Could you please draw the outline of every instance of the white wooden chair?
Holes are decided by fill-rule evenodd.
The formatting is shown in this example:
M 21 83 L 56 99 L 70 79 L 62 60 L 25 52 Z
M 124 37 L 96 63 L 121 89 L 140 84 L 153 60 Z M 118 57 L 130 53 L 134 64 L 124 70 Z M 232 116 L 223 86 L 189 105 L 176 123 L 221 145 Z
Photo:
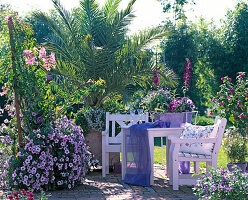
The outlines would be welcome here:
M 162 166 L 164 166 L 164 155 L 163 151 L 165 151 L 162 149 L 166 148 L 166 145 L 163 145 L 163 137 L 159 138 L 161 139 L 161 147 L 158 148 L 161 148 L 162 160 L 161 158 L 162 162 Z M 198 114 L 198 111 L 191 111 L 194 115 L 195 113 L 195 119 L 194 124 L 196 125 L 197 118 Z M 186 112 L 186 123 L 187 121 L 187 117 L 188 119 L 187 115 L 188 116 Z
M 196 176 L 192 177 L 192 174 L 179 174 L 178 169 L 180 160 L 181 161 L 189 161 L 194 162 L 195 173 L 199 173 L 199 162 L 206 162 L 206 166 L 209 167 L 217 168 L 217 159 L 219 150 L 221 145 L 222 139 L 226 124 L 227 120 L 225 118 L 221 119 L 220 117 L 216 117 L 215 122 L 215 123 L 218 127 L 213 131 L 217 131 L 217 134 L 215 138 L 197 139 L 189 139 L 177 138 L 174 136 L 169 136 L 169 138 L 167 138 L 171 141 L 170 156 L 170 184 L 173 185 L 173 190 L 177 190 L 179 189 L 179 185 L 191 185 L 196 184 L 196 181 L 199 176 Z M 180 145 L 183 144 L 187 144 L 202 143 L 210 143 L 214 144 L 213 149 L 211 155 L 207 155 L 195 154 L 180 152 Z
M 135 114 L 136 115 L 124 114 L 110 114 L 107 111 L 106 116 L 106 130 L 102 132 L 102 176 L 105 177 L 109 172 L 109 153 L 112 152 L 121 152 L 122 150 L 121 146 L 122 144 L 122 130 L 118 133 L 115 132 L 116 128 L 116 123 L 119 124 L 120 128 L 125 127 L 129 127 L 134 124 L 136 124 L 142 121 L 143 122 L 148 122 L 148 113 L 145 113 L 141 115 Z M 110 129 L 112 129 L 111 133 Z

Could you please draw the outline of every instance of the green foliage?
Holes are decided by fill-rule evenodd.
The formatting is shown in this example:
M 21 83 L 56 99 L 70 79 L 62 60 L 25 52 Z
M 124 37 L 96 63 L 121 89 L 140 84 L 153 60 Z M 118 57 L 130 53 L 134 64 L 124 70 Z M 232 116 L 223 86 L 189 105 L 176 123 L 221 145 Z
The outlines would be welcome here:
M 34 13 L 37 19 L 48 26 L 53 32 L 53 36 L 45 45 L 56 54 L 59 59 L 57 70 L 58 73 L 78 81 L 78 86 L 81 87 L 85 81 L 90 79 L 97 80 L 102 77 L 106 84 L 106 89 L 103 98 L 108 96 L 112 93 L 118 92 L 124 96 L 129 94 L 131 86 L 138 86 L 143 87 L 147 85 L 146 81 L 152 77 L 153 67 L 150 57 L 150 52 L 144 51 L 147 44 L 168 34 L 167 29 L 163 27 L 159 27 L 143 31 L 137 35 L 131 36 L 126 35 L 130 23 L 134 16 L 132 11 L 135 0 L 130 1 L 126 8 L 120 11 L 118 9 L 120 1 L 116 1 L 110 0 L 106 2 L 105 6 L 101 8 L 94 0 L 85 0 L 81 1 L 80 6 L 71 12 L 65 10 L 58 0 L 53 0 L 54 5 L 58 15 L 58 20 L 39 12 Z M 97 106 L 101 105 L 102 98 L 98 98 L 98 101 L 92 106 Z M 167 79 L 172 80 L 174 76 L 167 76 Z
M 224 146 L 227 153 L 228 157 L 232 163 L 245 163 L 246 159 L 246 157 L 248 154 L 248 149 L 246 141 L 243 137 L 242 135 L 244 135 L 239 131 L 243 131 L 242 130 L 234 127 L 230 127 L 225 133 Z
M 172 10 L 173 14 L 174 20 L 178 20 L 181 19 L 185 20 L 187 17 L 186 18 L 184 7 L 188 4 L 195 4 L 194 1 L 195 0 L 158 0 L 162 3 L 163 7 L 163 12 L 171 12 Z
M 114 95 L 110 97 L 105 100 L 104 103 L 103 107 L 105 111 L 110 113 L 111 114 L 115 114 L 119 113 L 121 114 L 125 114 L 127 111 L 124 104 L 123 103 L 123 102 L 120 95 Z
M 212 100 L 212 105 L 215 110 L 219 111 L 221 116 L 227 118 L 229 122 L 238 128 L 233 128 L 227 131 L 227 134 L 225 140 L 225 144 L 228 156 L 232 162 L 238 161 L 242 163 L 245 162 L 245 158 L 247 154 L 247 141 L 248 109 L 248 78 L 244 72 L 241 72 L 237 75 L 235 84 L 232 83 L 232 79 L 228 77 L 223 77 L 220 79 L 224 82 L 220 86 L 220 90 L 217 94 L 218 96 Z
M 226 61 L 221 65 L 223 66 L 222 71 L 217 70 L 220 77 L 225 69 L 225 75 L 226 75 L 234 79 L 237 72 L 247 71 L 248 55 L 248 39 L 247 35 L 248 25 L 248 4 L 244 1 L 239 2 L 241 3 L 237 3 L 235 10 L 227 12 L 227 17 L 224 24 L 223 33 L 220 38 L 226 50 L 226 55 L 222 61 Z
M 196 124 L 202 126 L 213 125 L 215 121 L 215 119 L 213 117 L 209 116 L 197 116 L 197 119 Z M 194 121 L 194 120 L 195 119 L 191 120 Z
M 142 101 L 142 105 L 144 108 L 145 109 L 151 112 L 168 112 L 168 110 L 166 110 L 170 107 L 170 103 L 173 99 L 174 98 L 170 91 L 166 90 L 165 90 L 162 88 L 160 88 L 160 89 L 156 91 L 152 91 L 146 95 Z
M 219 111 L 221 116 L 227 118 L 231 123 L 237 127 L 246 129 L 246 128 L 248 124 L 248 77 L 247 77 L 245 72 L 239 72 L 236 78 L 236 83 L 234 84 L 232 83 L 232 79 L 228 77 L 223 77 L 221 78 L 223 82 L 220 86 L 220 89 L 215 98 L 213 99 L 211 104 L 215 110 Z M 246 137 L 247 134 L 243 136 Z
M 91 108 L 88 108 L 84 109 L 85 117 L 87 121 L 88 125 L 89 128 L 94 130 L 97 131 L 103 131 L 105 129 L 106 115 L 105 111 L 101 108 L 95 107 Z
M 75 115 L 75 121 L 74 119 L 75 124 L 79 126 L 83 129 L 84 133 L 84 137 L 85 136 L 89 133 L 89 128 L 88 123 L 85 116 L 85 112 L 83 110 L 79 110 Z

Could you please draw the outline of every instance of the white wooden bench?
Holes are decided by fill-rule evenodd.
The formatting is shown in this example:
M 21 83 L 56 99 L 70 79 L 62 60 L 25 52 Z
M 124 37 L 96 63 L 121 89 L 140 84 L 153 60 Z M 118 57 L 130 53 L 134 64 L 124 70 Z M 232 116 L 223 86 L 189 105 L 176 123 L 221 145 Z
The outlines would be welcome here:
M 129 127 L 134 124 L 136 124 L 140 122 L 148 122 L 148 113 L 140 114 L 142 115 L 134 114 L 136 115 L 124 114 L 110 114 L 107 111 L 106 116 L 106 130 L 102 132 L 102 176 L 105 177 L 109 172 L 109 153 L 112 152 L 121 152 L 122 150 L 122 146 L 121 148 L 122 142 L 122 133 L 121 128 L 124 127 Z M 119 125 L 120 127 L 120 132 L 118 133 L 114 132 L 116 131 L 116 126 Z
M 197 176 L 192 177 L 192 174 L 182 174 L 180 175 L 178 171 L 179 163 L 181 161 L 190 161 L 195 163 L 195 172 L 198 173 L 199 169 L 199 162 L 204 161 L 202 162 L 206 162 L 206 166 L 209 167 L 217 168 L 217 159 L 222 140 L 223 135 L 225 128 L 227 120 L 225 118 L 221 119 L 220 117 L 216 117 L 215 122 L 215 124 L 219 124 L 217 129 L 214 131 L 217 131 L 217 135 L 215 138 L 197 139 L 188 139 L 178 138 L 171 136 L 170 135 L 168 139 L 171 141 L 170 156 L 170 182 L 173 186 L 173 190 L 177 190 L 179 189 L 179 185 L 191 185 L 196 184 Z M 198 143 L 210 143 L 214 144 L 214 146 L 211 155 L 207 155 L 195 154 L 180 152 L 180 145 L 183 144 L 187 144 Z

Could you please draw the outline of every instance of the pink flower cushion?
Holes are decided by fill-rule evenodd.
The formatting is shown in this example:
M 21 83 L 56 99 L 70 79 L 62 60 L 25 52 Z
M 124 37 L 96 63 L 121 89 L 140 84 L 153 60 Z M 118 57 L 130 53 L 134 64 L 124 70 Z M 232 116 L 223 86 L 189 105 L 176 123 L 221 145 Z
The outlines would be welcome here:
M 211 138 L 215 138 L 217 134 L 218 124 L 217 124 L 210 126 L 197 126 L 187 123 L 186 122 L 184 129 L 184 130 L 180 138 L 190 139 L 194 138 L 199 139 Z M 181 152 L 185 153 L 198 154 L 207 155 L 211 155 L 214 145 L 215 144 L 209 143 L 195 143 L 191 144 L 185 143 L 187 144 L 181 144 L 180 151 Z

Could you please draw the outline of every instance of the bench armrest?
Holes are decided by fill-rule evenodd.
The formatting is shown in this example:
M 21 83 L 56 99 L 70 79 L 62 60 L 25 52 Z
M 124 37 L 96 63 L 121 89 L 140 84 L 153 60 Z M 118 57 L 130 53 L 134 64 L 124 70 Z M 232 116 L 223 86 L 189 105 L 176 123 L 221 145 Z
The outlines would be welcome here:
M 109 130 L 106 130 L 102 131 L 102 136 L 106 136 L 109 132 Z

